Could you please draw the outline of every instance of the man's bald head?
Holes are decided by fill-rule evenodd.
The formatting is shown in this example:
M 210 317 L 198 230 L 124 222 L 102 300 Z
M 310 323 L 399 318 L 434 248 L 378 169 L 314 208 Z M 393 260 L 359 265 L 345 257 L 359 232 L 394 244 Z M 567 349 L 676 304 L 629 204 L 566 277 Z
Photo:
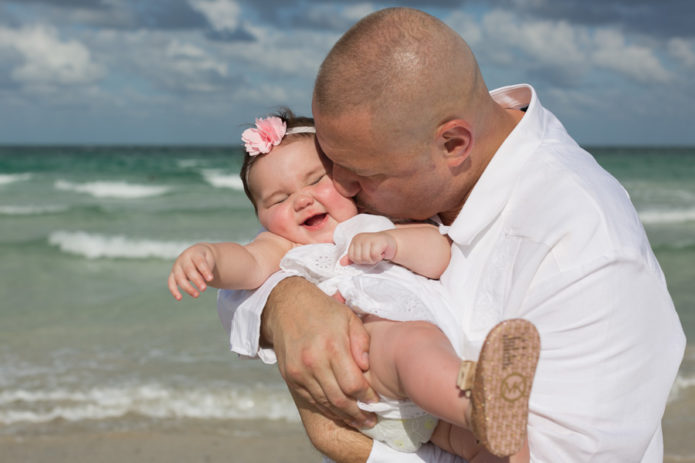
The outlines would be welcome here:
M 326 57 L 319 71 L 314 88 L 314 110 L 318 115 L 330 117 L 358 111 L 368 111 L 373 117 L 375 129 L 394 128 L 399 127 L 408 133 L 429 131 L 449 118 L 472 116 L 480 98 L 487 98 L 487 90 L 472 52 L 460 36 L 441 21 L 423 12 L 407 8 L 388 8 L 374 13 L 362 19 L 343 35 Z

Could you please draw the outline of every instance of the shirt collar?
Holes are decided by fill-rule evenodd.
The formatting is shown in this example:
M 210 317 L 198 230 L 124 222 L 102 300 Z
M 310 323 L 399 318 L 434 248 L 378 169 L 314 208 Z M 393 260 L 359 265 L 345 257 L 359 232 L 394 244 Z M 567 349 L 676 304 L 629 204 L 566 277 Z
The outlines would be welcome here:
M 545 128 L 543 110 L 533 88 L 528 83 L 500 88 L 490 92 L 493 99 L 504 108 L 527 109 L 523 117 L 498 149 L 471 192 L 461 211 L 450 226 L 440 225 L 440 232 L 447 234 L 458 244 L 470 245 L 481 231 L 488 227 L 502 211 L 508 202 L 515 185 L 522 172 L 522 165 L 541 142 Z

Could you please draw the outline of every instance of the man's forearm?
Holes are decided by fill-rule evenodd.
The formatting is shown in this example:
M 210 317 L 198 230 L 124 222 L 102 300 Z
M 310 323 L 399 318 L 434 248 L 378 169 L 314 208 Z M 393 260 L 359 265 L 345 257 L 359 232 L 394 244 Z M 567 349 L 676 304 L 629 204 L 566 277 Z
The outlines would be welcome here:
M 263 347 L 273 348 L 273 334 L 281 315 L 280 311 L 288 306 L 287 301 L 291 300 L 295 300 L 300 297 L 315 297 L 317 293 L 322 296 L 326 296 L 317 287 L 301 277 L 289 277 L 279 282 L 271 292 L 261 315 L 260 344 Z
M 314 446 L 323 454 L 338 463 L 365 463 L 369 457 L 373 442 L 370 438 L 359 432 L 336 422 L 324 416 L 314 408 L 304 402 L 299 398 L 293 395 L 296 405 L 308 436 Z

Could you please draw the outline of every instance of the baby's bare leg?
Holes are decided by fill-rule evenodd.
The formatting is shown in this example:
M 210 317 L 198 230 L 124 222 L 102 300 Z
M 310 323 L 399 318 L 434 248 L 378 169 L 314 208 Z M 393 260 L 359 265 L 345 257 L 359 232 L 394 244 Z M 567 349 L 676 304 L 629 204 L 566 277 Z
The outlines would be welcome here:
M 367 373 L 367 378 L 374 389 L 383 396 L 396 399 L 408 398 L 427 411 L 450 423 L 469 428 L 470 402 L 457 387 L 456 382 L 461 361 L 443 332 L 433 324 L 421 321 L 405 322 L 395 322 L 368 315 L 364 320 L 365 326 L 371 337 L 369 357 L 370 369 Z
M 465 447 L 470 446 L 471 415 L 474 409 L 470 399 L 457 387 L 457 382 L 461 361 L 441 330 L 428 322 L 395 322 L 368 316 L 365 320 L 365 327 L 370 334 L 370 370 L 366 376 L 374 389 L 383 396 L 398 399 L 408 398 L 425 410 L 460 429 L 451 428 L 450 439 L 460 432 L 461 442 L 449 440 Z M 501 322 L 493 328 L 486 338 L 476 370 L 473 392 L 475 407 L 476 435 L 491 452 L 499 456 L 511 455 L 511 462 L 527 462 L 529 457 L 525 439 L 529 394 L 539 352 L 538 330 L 526 320 L 514 319 Z M 481 453 L 480 461 L 496 461 L 485 455 Z
M 513 463 L 529 463 L 530 457 L 527 441 L 516 454 L 509 457 L 500 457 L 493 455 L 481 444 L 477 440 L 471 432 L 461 427 L 452 425 L 441 420 L 435 429 L 430 441 L 435 445 L 450 453 L 461 456 L 471 463 L 500 463 L 504 462 Z

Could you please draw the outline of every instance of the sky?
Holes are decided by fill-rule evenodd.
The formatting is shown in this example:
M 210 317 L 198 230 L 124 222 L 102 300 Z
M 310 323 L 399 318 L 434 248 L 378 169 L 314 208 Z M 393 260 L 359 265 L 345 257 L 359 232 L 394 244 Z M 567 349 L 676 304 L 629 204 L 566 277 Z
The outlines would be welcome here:
M 286 105 L 301 115 L 309 115 L 313 82 L 320 63 L 335 41 L 355 22 L 371 12 L 390 6 L 412 6 L 442 19 L 468 42 L 476 55 L 489 89 L 525 82 L 534 86 L 543 105 L 555 113 L 581 145 L 695 145 L 695 26 L 695 0 L 428 0 L 364 2 L 328 0 L 0 0 L 0 144 L 154 144 L 221 145 L 238 144 L 241 131 L 255 119 Z

